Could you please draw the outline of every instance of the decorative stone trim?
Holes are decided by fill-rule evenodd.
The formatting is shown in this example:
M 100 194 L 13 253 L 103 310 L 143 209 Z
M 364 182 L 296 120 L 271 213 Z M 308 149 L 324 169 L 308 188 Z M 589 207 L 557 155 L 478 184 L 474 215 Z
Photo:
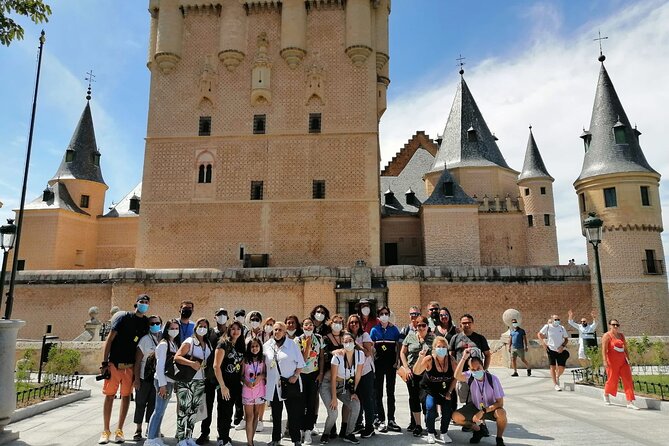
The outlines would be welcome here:
M 382 52 L 377 51 L 376 54 L 376 63 L 377 71 L 381 71 L 386 64 L 389 60 L 389 55 Z
M 174 69 L 181 58 L 177 55 L 173 53 L 167 52 L 160 52 L 155 54 L 154 59 L 158 67 L 163 74 L 168 74 Z
M 286 47 L 280 51 L 280 55 L 286 62 L 291 69 L 296 69 L 300 65 L 306 54 L 306 50 L 296 47 Z
M 361 67 L 366 61 L 373 51 L 371 47 L 364 45 L 353 45 L 348 47 L 345 51 L 347 55 L 351 60 L 356 67 Z
M 244 53 L 240 51 L 232 49 L 219 51 L 218 56 L 219 60 L 223 63 L 227 70 L 231 72 L 235 70 L 238 67 L 245 57 Z

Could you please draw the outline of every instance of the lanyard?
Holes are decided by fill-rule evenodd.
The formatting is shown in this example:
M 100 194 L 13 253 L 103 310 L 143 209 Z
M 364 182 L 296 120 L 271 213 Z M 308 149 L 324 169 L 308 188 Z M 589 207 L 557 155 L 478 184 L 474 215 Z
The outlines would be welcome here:
M 485 408 L 485 397 L 484 393 L 485 387 L 485 377 L 484 375 L 484 379 L 481 385 L 476 381 L 479 381 L 475 379 L 474 381 L 476 384 L 479 391 L 481 397 L 480 404 L 481 409 Z

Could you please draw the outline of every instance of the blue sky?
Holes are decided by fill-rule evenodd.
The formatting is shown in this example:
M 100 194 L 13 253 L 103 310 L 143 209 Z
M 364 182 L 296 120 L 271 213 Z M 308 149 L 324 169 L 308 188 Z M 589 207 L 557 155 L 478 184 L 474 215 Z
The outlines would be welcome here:
M 500 139 L 499 145 L 510 166 L 520 171 L 530 122 L 549 171 L 556 179 L 554 186 L 561 263 L 575 257 L 578 263 L 585 262 L 584 240 L 579 231 L 577 205 L 572 183 L 580 170 L 582 159 L 581 129 L 589 124 L 598 70 L 597 30 L 610 37 L 604 44 L 608 69 L 630 119 L 643 131 L 641 143 L 650 164 L 662 174 L 669 168 L 665 134 L 669 91 L 664 78 L 669 70 L 669 3 L 657 0 L 623 1 L 619 0 L 573 1 L 499 1 L 393 0 L 391 18 L 391 80 L 388 109 L 380 125 L 383 166 L 417 130 L 425 130 L 433 137 L 442 132 L 455 91 L 458 54 L 465 56 L 465 77 L 489 126 Z M 85 103 L 85 73 L 91 68 L 97 76 L 91 104 L 105 180 L 110 187 L 106 202 L 118 201 L 141 180 L 148 99 L 149 73 L 145 66 L 149 18 L 146 0 L 88 0 L 84 2 L 50 0 L 54 15 L 43 27 L 47 32 L 27 199 L 37 197 L 56 170 Z M 41 28 L 23 20 L 27 39 L 0 49 L 2 73 L 0 119 L 0 203 L 0 218 L 4 221 L 18 205 L 29 122 L 39 32 Z M 668 203 L 669 187 L 664 180 L 661 188 L 663 204 Z

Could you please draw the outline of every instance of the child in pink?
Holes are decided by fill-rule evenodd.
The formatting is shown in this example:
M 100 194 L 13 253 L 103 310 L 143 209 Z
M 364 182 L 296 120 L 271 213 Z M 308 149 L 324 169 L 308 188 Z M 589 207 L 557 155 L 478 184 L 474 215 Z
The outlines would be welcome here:
M 266 375 L 264 357 L 262 349 L 262 345 L 259 338 L 253 338 L 248 342 L 244 359 L 242 363 L 242 375 L 243 381 L 242 396 L 242 400 L 244 407 L 246 424 L 247 445 L 253 446 L 253 441 L 258 423 L 265 409 Z

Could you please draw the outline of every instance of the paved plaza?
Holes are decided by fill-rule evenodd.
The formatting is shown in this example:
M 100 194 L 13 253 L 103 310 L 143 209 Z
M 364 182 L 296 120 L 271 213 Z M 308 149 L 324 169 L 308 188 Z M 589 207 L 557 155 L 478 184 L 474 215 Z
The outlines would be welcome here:
M 509 417 L 509 425 L 504 437 L 507 445 L 669 445 L 669 412 L 650 410 L 631 411 L 621 406 L 606 406 L 598 399 L 569 391 L 558 392 L 554 391 L 547 370 L 535 370 L 532 377 L 510 378 L 508 369 L 492 369 L 493 373 L 500 377 L 506 393 L 505 404 Z M 20 440 L 13 445 L 49 446 L 64 445 L 96 445 L 102 426 L 102 405 L 101 384 L 90 377 L 85 377 L 84 386 L 92 389 L 92 397 L 10 425 L 10 429 L 20 432 Z M 370 446 L 414 444 L 426 444 L 425 438 L 415 438 L 406 432 L 378 434 L 369 439 L 362 439 L 360 444 Z M 397 421 L 404 428 L 409 420 L 406 387 L 401 383 L 397 384 Z M 168 437 L 174 434 L 176 423 L 176 402 L 173 396 L 163 424 L 163 431 Z M 469 444 L 470 433 L 462 433 L 459 427 L 451 425 L 449 433 L 456 444 Z M 263 445 L 270 440 L 271 423 L 266 421 L 264 431 L 256 435 L 256 444 Z M 246 445 L 245 432 L 232 430 L 233 446 Z M 132 402 L 125 428 L 126 437 L 132 437 L 135 425 L 131 422 L 134 409 Z M 492 436 L 482 440 L 481 445 L 494 445 L 494 426 L 489 423 Z M 318 426 L 322 430 L 325 412 L 321 410 Z M 172 445 L 176 444 L 175 438 L 166 438 L 166 444 Z M 115 405 L 112 420 L 117 418 L 118 400 Z M 336 439 L 331 444 L 347 444 Z M 284 446 L 291 444 L 287 439 L 283 439 Z M 565 377 L 570 381 L 571 375 L 566 372 Z M 125 441 L 130 445 L 135 445 L 134 441 Z M 269 421 L 269 410 L 265 418 Z M 199 436 L 199 425 L 195 433 Z

